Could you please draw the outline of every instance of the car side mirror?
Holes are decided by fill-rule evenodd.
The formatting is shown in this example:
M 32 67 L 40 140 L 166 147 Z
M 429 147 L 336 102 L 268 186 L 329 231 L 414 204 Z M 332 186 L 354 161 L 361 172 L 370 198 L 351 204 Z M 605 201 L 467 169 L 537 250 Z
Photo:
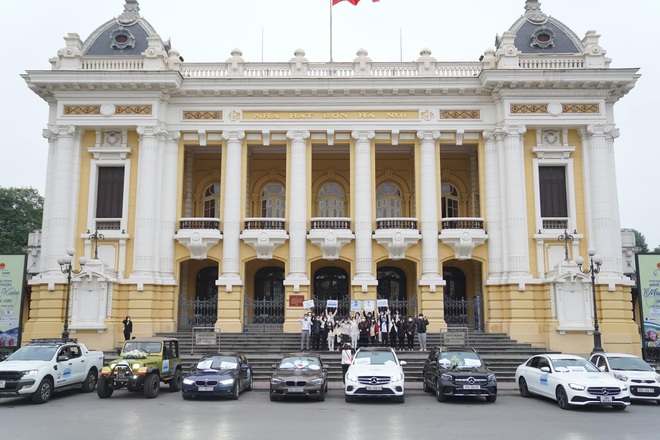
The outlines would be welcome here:
M 400 360 L 400 365 L 403 366 L 404 366 L 408 363 L 404 360 L 402 360 L 401 362 Z
M 277 365 L 279 364 L 272 364 L 271 367 L 272 370 L 276 370 L 277 369 Z
M 550 368 L 548 367 L 541 367 L 540 369 L 541 371 L 546 373 L 550 373 Z
M 69 358 L 65 355 L 59 355 L 57 358 L 57 362 L 60 362 L 69 360 Z

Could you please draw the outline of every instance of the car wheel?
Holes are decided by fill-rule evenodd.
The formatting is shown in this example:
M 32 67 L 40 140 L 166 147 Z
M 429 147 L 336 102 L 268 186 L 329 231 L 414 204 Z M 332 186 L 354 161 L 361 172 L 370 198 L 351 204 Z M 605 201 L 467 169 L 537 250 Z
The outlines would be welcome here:
M 531 394 L 528 388 L 528 386 L 524 377 L 520 377 L 519 382 L 519 391 L 521 396 L 525 398 L 531 397 Z
M 239 397 L 239 392 L 240 394 L 239 387 L 239 382 L 237 379 L 236 381 L 233 388 L 231 396 L 230 395 L 231 400 L 237 400 Z
M 325 395 L 326 391 L 323 387 L 319 394 L 317 400 L 320 401 L 325 401 Z
M 145 378 L 144 387 L 144 396 L 149 399 L 157 397 L 159 393 L 160 389 L 160 382 L 159 377 L 156 373 L 151 373 Z
M 52 396 L 53 390 L 53 384 L 52 380 L 46 377 L 42 380 L 37 389 L 35 393 L 31 397 L 33 403 L 42 404 L 48 402 Z
M 192 398 L 192 396 L 191 395 L 187 395 L 183 393 L 182 394 L 182 398 L 185 400 L 191 400 Z
M 497 395 L 488 395 L 490 396 L 486 396 L 486 401 L 490 403 L 492 403 L 496 402 L 497 398 Z
M 625 405 L 614 405 L 611 407 L 615 410 L 622 411 L 626 409 L 628 407 Z
M 280 399 L 277 396 L 271 393 L 269 397 L 270 397 L 270 401 L 277 401 Z
M 98 373 L 94 367 L 88 373 L 84 382 L 81 388 L 81 391 L 86 393 L 93 392 L 96 388 L 98 380 Z
M 108 398 L 112 396 L 114 390 L 108 385 L 108 381 L 107 380 L 103 378 L 99 378 L 98 382 L 97 383 L 97 394 L 99 398 Z
M 348 402 L 353 402 L 354 400 L 354 396 L 353 396 L 346 394 L 345 395 L 345 401 Z
M 447 400 L 447 398 L 444 394 L 442 390 L 443 388 L 441 383 L 439 379 L 436 384 L 436 388 L 435 392 L 436 400 L 439 402 L 443 402 Z
M 565 390 L 562 386 L 559 386 L 556 390 L 556 398 L 558 406 L 562 409 L 566 410 L 571 409 L 572 405 L 569 403 L 567 394 Z
M 170 392 L 176 392 L 181 391 L 182 387 L 182 383 L 183 377 L 182 372 L 180 369 L 176 369 L 176 370 L 173 377 L 170 381 L 169 384 L 169 388 Z

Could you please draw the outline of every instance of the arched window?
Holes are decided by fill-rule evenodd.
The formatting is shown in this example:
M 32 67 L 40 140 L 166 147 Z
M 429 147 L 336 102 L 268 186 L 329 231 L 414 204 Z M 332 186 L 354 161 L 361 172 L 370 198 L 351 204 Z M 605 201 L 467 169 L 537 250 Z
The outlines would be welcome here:
M 198 273 L 196 279 L 196 291 L 195 300 L 208 300 L 217 295 L 218 289 L 217 285 L 215 284 L 218 278 L 218 266 L 212 266 L 201 269 Z
M 267 300 L 284 299 L 284 287 L 283 283 L 284 279 L 284 269 L 276 267 L 266 267 L 258 270 L 255 276 L 255 281 L 254 300 Z
M 261 217 L 270 218 L 285 218 L 286 214 L 285 212 L 286 206 L 285 200 L 286 194 L 284 186 L 280 183 L 274 182 L 266 185 L 261 192 Z
M 206 187 L 203 198 L 203 206 L 204 208 L 203 217 L 210 218 L 218 218 L 220 214 L 220 185 L 217 183 L 213 183 Z
M 348 276 L 347 272 L 344 269 L 336 267 L 325 267 L 320 269 L 315 273 L 314 280 L 314 296 L 316 300 L 341 299 L 349 293 Z
M 378 269 L 377 274 L 378 285 L 377 290 L 378 298 L 385 299 L 392 301 L 402 301 L 407 299 L 407 282 L 405 272 L 399 268 L 393 267 L 383 267 Z
M 344 210 L 345 196 L 343 188 L 338 184 L 334 182 L 329 182 L 321 186 L 318 195 L 318 217 L 344 217 Z
M 460 217 L 459 210 L 459 195 L 458 191 L 455 186 L 447 182 L 443 182 L 441 186 L 442 208 L 442 218 L 447 218 Z
M 385 218 L 402 217 L 402 198 L 401 191 L 396 184 L 389 182 L 385 182 L 378 187 L 376 191 L 377 203 L 377 218 Z

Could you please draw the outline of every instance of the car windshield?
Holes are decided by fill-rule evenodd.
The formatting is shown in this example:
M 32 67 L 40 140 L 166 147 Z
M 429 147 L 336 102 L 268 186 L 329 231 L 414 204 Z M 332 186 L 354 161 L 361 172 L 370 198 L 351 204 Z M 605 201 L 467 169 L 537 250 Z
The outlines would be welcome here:
M 279 365 L 279 369 L 286 370 L 320 370 L 320 364 L 318 359 L 314 357 L 297 357 L 286 357 L 282 359 Z
M 237 357 L 233 356 L 209 356 L 201 359 L 198 363 L 196 367 L 199 370 L 230 370 L 238 368 L 239 362 Z
M 610 365 L 613 370 L 640 371 L 654 371 L 652 367 L 643 360 L 639 358 L 635 357 L 617 357 L 611 356 L 607 358 L 609 359 Z
M 47 361 L 52 359 L 54 355 L 57 350 L 57 347 L 35 346 L 26 346 L 19 349 L 8 358 L 7 361 Z
M 388 351 L 358 351 L 355 357 L 354 362 L 355 365 L 396 365 L 397 363 L 396 359 L 393 353 Z
M 145 342 L 131 341 L 125 343 L 123 350 L 125 353 L 130 352 L 140 352 L 153 354 L 161 352 L 161 342 Z
M 599 370 L 591 363 L 584 359 L 566 358 L 560 359 L 554 359 L 551 361 L 555 371 L 558 372 L 599 372 Z
M 438 363 L 444 367 L 449 369 L 458 368 L 476 368 L 482 366 L 482 361 L 476 353 L 468 351 L 464 352 L 460 351 L 454 352 L 442 352 Z

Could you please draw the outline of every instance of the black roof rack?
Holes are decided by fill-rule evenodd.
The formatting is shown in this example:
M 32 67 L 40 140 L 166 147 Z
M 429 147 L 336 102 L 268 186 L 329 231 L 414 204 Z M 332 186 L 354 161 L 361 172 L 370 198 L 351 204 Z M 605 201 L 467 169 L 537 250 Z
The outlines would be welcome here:
M 33 339 L 28 343 L 33 344 L 45 344 L 62 345 L 71 342 L 77 343 L 77 339 L 67 338 L 35 338 L 37 339 Z

